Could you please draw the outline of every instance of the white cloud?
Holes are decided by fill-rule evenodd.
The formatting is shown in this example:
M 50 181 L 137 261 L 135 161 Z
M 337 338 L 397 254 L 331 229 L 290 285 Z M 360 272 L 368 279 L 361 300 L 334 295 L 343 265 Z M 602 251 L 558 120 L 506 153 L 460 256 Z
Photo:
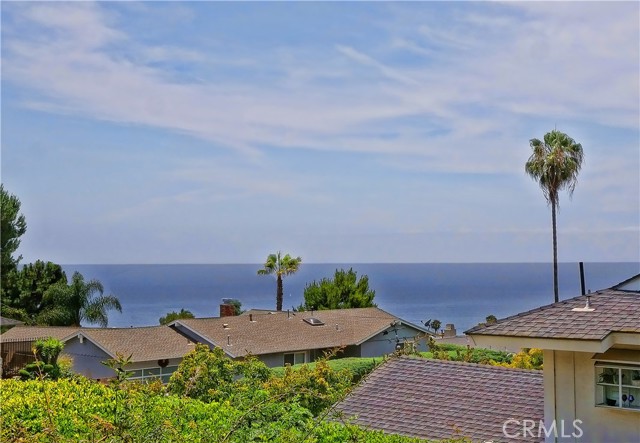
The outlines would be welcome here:
M 10 98 L 31 109 L 180 133 L 207 141 L 211 150 L 225 149 L 233 162 L 175 162 L 165 179 L 185 186 L 163 196 L 140 194 L 119 207 L 108 208 L 105 220 L 114 223 L 157 216 L 173 206 L 195 207 L 194 202 L 216 203 L 280 198 L 292 205 L 311 199 L 329 207 L 334 201 L 344 213 L 336 225 L 347 233 L 371 219 L 372 229 L 378 232 L 432 232 L 455 217 L 454 232 L 467 232 L 474 223 L 486 231 L 494 222 L 496 232 L 515 229 L 514 234 L 537 235 L 523 214 L 495 216 L 500 205 L 482 195 L 492 193 L 524 213 L 530 207 L 519 201 L 512 189 L 471 190 L 457 183 L 423 199 L 418 185 L 402 197 L 438 208 L 443 213 L 426 220 L 427 212 L 391 200 L 376 205 L 373 200 L 360 201 L 361 212 L 350 210 L 340 189 L 320 170 L 294 172 L 294 163 L 284 166 L 283 175 L 269 154 L 285 155 L 300 150 L 361 153 L 377 176 L 366 176 L 365 167 L 353 170 L 353 182 L 362 178 L 363 189 L 375 188 L 386 172 L 406 172 L 408 178 L 433 174 L 486 174 L 485 187 L 493 175 L 521 174 L 529 150 L 528 138 L 539 137 L 555 123 L 572 129 L 599 128 L 606 134 L 620 130 L 626 146 L 618 151 L 578 136 L 587 151 L 586 165 L 572 206 L 580 217 L 562 213 L 579 232 L 623 230 L 630 225 L 629 214 L 638 209 L 638 157 L 630 156 L 639 120 L 639 79 L 638 4 L 625 3 L 544 3 L 470 4 L 372 3 L 370 7 L 385 11 L 369 38 L 351 38 L 362 30 L 342 31 L 330 28 L 310 46 L 298 45 L 285 34 L 273 46 L 256 51 L 237 34 L 205 47 L 159 38 L 170 15 L 144 3 L 112 7 L 110 3 L 13 3 L 2 8 L 10 14 L 3 19 L 3 87 L 21 91 Z M 206 30 L 192 28 L 192 6 L 186 2 L 171 25 L 176 32 L 208 34 Z M 138 20 L 158 22 L 152 38 L 125 20 L 123 13 L 151 15 Z M 623 219 L 598 225 L 587 214 L 596 205 L 607 216 L 623 214 Z M 541 195 L 535 191 L 541 217 L 548 221 Z M 493 214 L 469 217 L 470 212 L 487 210 L 490 205 Z M 455 194 L 464 191 L 474 196 L 464 199 Z

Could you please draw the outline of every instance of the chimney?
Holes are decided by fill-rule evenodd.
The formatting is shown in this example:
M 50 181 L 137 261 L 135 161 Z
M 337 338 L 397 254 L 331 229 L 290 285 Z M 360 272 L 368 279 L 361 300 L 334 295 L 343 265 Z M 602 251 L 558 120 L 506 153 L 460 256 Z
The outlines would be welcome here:
M 220 304 L 220 317 L 224 317 L 233 316 L 235 315 L 235 308 L 233 305 L 225 303 L 221 303 L 223 304 Z

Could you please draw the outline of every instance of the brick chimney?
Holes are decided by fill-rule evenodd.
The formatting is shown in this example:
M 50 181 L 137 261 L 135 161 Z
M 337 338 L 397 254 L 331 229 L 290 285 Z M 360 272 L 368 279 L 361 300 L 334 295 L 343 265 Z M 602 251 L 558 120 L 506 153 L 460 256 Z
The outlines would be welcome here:
M 224 317 L 233 316 L 235 315 L 235 308 L 233 305 L 225 303 L 221 303 L 220 306 L 220 317 Z

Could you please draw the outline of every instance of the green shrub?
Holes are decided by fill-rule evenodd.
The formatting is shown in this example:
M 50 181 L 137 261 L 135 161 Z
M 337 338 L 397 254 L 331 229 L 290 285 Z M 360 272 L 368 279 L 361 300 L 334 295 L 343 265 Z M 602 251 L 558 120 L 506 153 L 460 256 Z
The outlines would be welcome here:
M 343 397 L 351 386 L 352 373 L 346 368 L 335 370 L 324 360 L 295 369 L 287 367 L 281 377 L 274 377 L 265 365 L 253 358 L 241 362 L 229 360 L 219 349 L 211 351 L 206 347 L 199 347 L 187 357 L 166 387 L 158 382 L 146 384 L 126 380 L 126 371 L 117 371 L 119 375 L 106 386 L 80 377 L 55 381 L 43 379 L 25 381 L 15 380 L 0 380 L 0 442 L 60 443 L 83 442 L 125 443 L 225 443 L 263 442 L 288 443 L 340 443 L 346 441 L 368 443 L 414 443 L 422 440 L 361 429 L 349 424 L 325 420 L 331 405 Z M 116 369 L 126 366 L 127 359 L 121 356 L 107 363 Z M 466 440 L 454 438 L 451 442 L 461 442 Z
M 268 441 L 278 443 L 341 443 L 346 441 L 368 443 L 416 443 L 422 440 L 366 430 L 354 426 L 312 418 L 308 410 L 294 403 L 279 401 L 265 391 L 261 392 L 249 409 L 241 410 L 226 402 L 205 402 L 166 394 L 160 385 L 148 385 L 126 381 L 120 386 L 104 385 L 88 380 L 63 380 L 54 381 L 30 380 L 0 380 L 0 403 L 2 407 L 0 418 L 0 442 L 60 443 L 93 442 L 118 443 L 148 442 L 167 443 L 241 443 L 253 441 Z M 127 414 L 116 419 L 114 409 L 118 389 L 126 394 L 122 399 L 127 405 L 120 410 Z
M 19 371 L 20 377 L 25 380 L 40 378 L 57 379 L 63 375 L 63 371 L 58 364 L 58 358 L 64 347 L 64 343 L 59 340 L 50 337 L 48 338 L 35 341 L 33 348 L 33 352 L 36 358 L 35 362 L 27 364 L 24 368 Z M 68 372 L 66 366 L 65 373 Z
M 340 358 L 327 361 L 328 366 L 335 371 L 348 370 L 352 376 L 351 380 L 353 384 L 358 383 L 361 379 L 372 371 L 380 364 L 384 361 L 383 357 L 370 358 L 349 357 L 345 358 Z M 273 375 L 281 378 L 285 372 L 285 367 L 275 367 L 270 369 Z M 294 370 L 298 370 L 306 365 L 311 369 L 315 368 L 316 362 L 311 362 L 313 363 L 301 364 L 290 366 Z
M 500 351 L 481 348 L 471 348 L 467 346 L 443 343 L 439 343 L 432 339 L 429 342 L 430 351 L 418 353 L 425 358 L 431 358 L 447 360 L 486 364 L 501 363 L 510 364 L 513 358 L 513 354 L 504 351 Z

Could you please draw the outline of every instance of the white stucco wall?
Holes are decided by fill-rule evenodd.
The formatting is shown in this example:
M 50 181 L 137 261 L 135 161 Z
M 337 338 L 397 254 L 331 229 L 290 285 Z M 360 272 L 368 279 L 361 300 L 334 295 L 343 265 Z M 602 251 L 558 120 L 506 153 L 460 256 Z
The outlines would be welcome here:
M 548 436 L 545 442 L 570 442 L 585 443 L 590 442 L 607 443 L 640 442 L 640 411 L 633 411 L 595 406 L 595 362 L 592 358 L 594 353 L 544 350 L 545 424 L 545 428 L 549 430 L 555 418 L 559 436 Z M 578 425 L 582 432 L 582 437 L 573 424 L 573 420 L 582 420 Z M 564 421 L 565 432 L 561 434 L 560 427 Z

